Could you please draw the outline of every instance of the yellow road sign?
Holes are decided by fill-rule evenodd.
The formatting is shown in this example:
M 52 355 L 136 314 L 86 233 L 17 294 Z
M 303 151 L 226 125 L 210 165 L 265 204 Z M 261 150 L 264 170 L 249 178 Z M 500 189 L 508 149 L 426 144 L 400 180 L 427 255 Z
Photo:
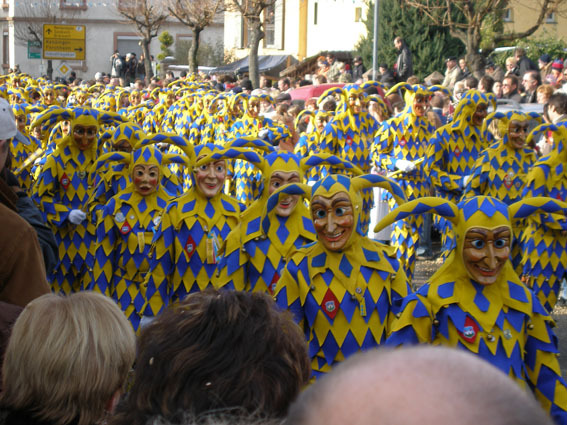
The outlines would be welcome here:
M 58 59 L 85 60 L 85 39 L 86 29 L 84 25 L 65 25 L 43 24 L 43 50 L 42 54 L 44 59 Z

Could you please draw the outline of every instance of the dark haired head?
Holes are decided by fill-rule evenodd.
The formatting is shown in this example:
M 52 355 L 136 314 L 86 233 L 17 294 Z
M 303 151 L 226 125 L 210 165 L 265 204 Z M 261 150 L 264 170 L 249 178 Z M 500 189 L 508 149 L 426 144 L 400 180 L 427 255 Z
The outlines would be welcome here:
M 268 295 L 235 291 L 207 292 L 191 294 L 184 301 L 165 312 L 146 328 L 141 333 L 135 380 L 128 398 L 118 411 L 112 424 L 145 424 L 149 418 L 157 416 L 170 421 L 187 414 L 198 415 L 212 411 L 234 412 L 263 417 L 284 417 L 290 404 L 309 379 L 310 369 L 306 344 L 300 329 L 293 321 L 289 313 L 280 311 Z

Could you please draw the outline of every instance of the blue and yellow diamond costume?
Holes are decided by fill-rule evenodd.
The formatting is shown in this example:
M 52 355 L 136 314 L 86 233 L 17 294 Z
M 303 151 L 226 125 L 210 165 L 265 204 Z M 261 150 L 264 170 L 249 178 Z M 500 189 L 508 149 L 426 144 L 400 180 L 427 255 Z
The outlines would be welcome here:
M 250 115 L 249 105 L 263 101 L 272 101 L 270 97 L 266 95 L 252 96 L 246 100 L 246 113 L 240 118 L 235 121 L 230 130 L 229 139 L 236 139 L 245 137 L 258 138 L 261 134 L 263 139 L 269 141 L 273 146 L 277 135 L 275 131 L 276 125 L 271 119 L 259 115 L 255 116 Z M 248 206 L 261 195 L 261 174 L 249 161 L 235 160 L 232 172 L 232 185 L 235 198 L 240 202 Z
M 262 221 L 269 195 L 269 184 L 272 174 L 278 171 L 289 172 L 297 172 L 300 177 L 310 169 L 324 163 L 338 164 L 338 157 L 329 158 L 325 155 L 315 156 L 301 160 L 294 154 L 281 151 L 270 153 L 256 165 L 262 172 L 264 189 L 261 197 L 242 213 L 240 224 L 227 236 L 215 281 L 215 287 L 273 294 L 283 268 L 294 252 L 299 248 L 316 240 L 316 236 L 308 209 L 302 201 L 298 202 L 291 214 L 286 217 L 279 216 L 273 211 Z
M 377 229 L 413 214 L 436 213 L 451 221 L 457 238 L 457 245 L 440 269 L 430 278 L 429 282 L 404 300 L 402 310 L 392 325 L 387 344 L 396 345 L 426 343 L 456 347 L 473 353 L 491 363 L 508 375 L 524 388 L 532 390 L 537 398 L 558 424 L 567 423 L 567 388 L 559 369 L 557 339 L 552 330 L 553 321 L 536 297 L 520 280 L 515 272 L 509 259 L 505 259 L 492 284 L 483 285 L 474 280 L 466 266 L 463 252 L 465 235 L 473 228 L 490 230 L 500 228 L 511 230 L 513 221 L 541 212 L 566 212 L 567 204 L 558 202 L 550 198 L 529 198 L 509 206 L 495 198 L 481 196 L 467 199 L 456 205 L 452 202 L 436 198 L 422 198 L 409 202 L 392 212 L 379 223 Z M 489 241 L 493 251 L 496 241 Z
M 96 138 L 86 150 L 80 150 L 73 137 L 73 130 L 76 126 L 93 127 L 99 128 L 101 123 L 109 124 L 116 121 L 120 122 L 121 118 L 118 114 L 99 111 L 95 109 L 85 108 L 77 108 L 70 110 L 57 108 L 42 116 L 41 121 L 33 121 L 32 126 L 41 125 L 44 120 L 49 120 L 54 123 L 63 119 L 71 121 L 71 134 L 64 137 L 52 154 L 48 156 L 34 188 L 33 198 L 42 212 L 46 221 L 52 228 L 59 246 L 59 262 L 49 279 L 54 292 L 68 294 L 79 290 L 83 279 L 90 279 L 90 269 L 92 265 L 95 234 L 95 225 L 89 216 L 80 224 L 76 225 L 69 222 L 69 215 L 72 210 L 79 209 L 85 212 L 90 194 L 89 173 L 101 149 Z
M 527 218 L 527 227 L 524 233 L 524 253 L 522 261 L 524 274 L 529 285 L 536 294 L 542 304 L 551 312 L 557 301 L 561 281 L 567 278 L 567 220 L 565 215 L 555 214 L 546 215 L 540 214 L 535 214 Z M 529 137 L 545 131 L 553 132 L 554 146 L 551 154 L 538 160 L 528 173 L 524 190 L 522 197 L 538 197 L 545 196 L 560 200 L 567 201 L 567 130 L 562 126 L 543 125 L 535 129 Z
M 390 89 L 387 94 L 395 93 L 400 87 L 406 90 L 405 97 L 406 107 L 402 113 L 383 122 L 377 133 L 377 141 L 373 147 L 372 154 L 376 167 L 395 172 L 397 160 L 405 160 L 415 162 L 424 158 L 429 141 L 435 130 L 434 126 L 427 120 L 426 116 L 418 116 L 414 111 L 413 103 L 416 96 L 430 96 L 438 88 L 418 85 L 413 86 L 406 83 L 400 83 Z M 423 217 L 417 216 L 398 222 L 394 226 L 391 240 L 393 245 L 397 247 L 398 258 L 403 262 L 407 277 L 411 281 L 415 265 L 417 244 L 423 223 Z M 405 172 L 395 178 L 396 182 L 402 187 L 408 200 L 430 195 L 430 180 L 422 164 L 416 166 L 415 171 Z M 397 206 L 394 199 L 388 196 L 391 211 Z
M 164 307 L 177 300 L 182 300 L 190 293 L 204 290 L 212 286 L 213 275 L 217 267 L 218 250 L 230 232 L 239 222 L 240 206 L 236 200 L 220 192 L 210 199 L 205 196 L 193 181 L 192 187 L 182 196 L 173 200 L 167 205 L 153 240 L 147 284 L 147 293 L 148 303 L 144 312 L 144 316 L 154 316 L 160 313 Z M 194 153 L 199 160 L 196 165 L 198 167 L 212 161 L 211 157 L 213 153 L 222 151 L 222 147 L 210 144 L 197 146 Z
M 360 216 L 362 205 L 360 190 L 368 187 L 379 186 L 393 192 L 398 202 L 404 203 L 404 193 L 395 182 L 377 175 L 364 175 L 351 179 L 344 175 L 330 175 L 312 186 L 291 184 L 273 194 L 268 201 L 268 211 L 278 203 L 280 194 L 301 194 L 310 197 L 320 195 L 329 198 L 340 192 L 348 194 L 353 206 L 354 228 L 342 251 L 330 251 L 319 241 L 298 250 L 287 264 L 275 290 L 276 303 L 281 307 L 290 310 L 305 334 L 311 360 L 312 374 L 316 378 L 330 371 L 333 366 L 359 351 L 373 348 L 384 342 L 389 328 L 389 324 L 400 305 L 401 300 L 410 291 L 403 268 L 396 257 L 394 249 L 369 239 L 361 233 Z
M 113 298 L 124 312 L 132 324 L 134 331 L 138 329 L 146 300 L 146 289 L 143 283 L 149 268 L 149 253 L 153 236 L 158 227 L 162 212 L 171 196 L 158 184 L 157 190 L 148 195 L 139 194 L 131 181 L 127 187 L 109 200 L 104 207 L 96 229 L 96 242 L 95 261 L 93 273 L 94 279 L 87 288 L 104 294 Z M 135 165 L 156 165 L 160 172 L 168 162 L 174 161 L 181 164 L 189 165 L 190 160 L 187 156 L 163 155 L 157 147 L 147 144 L 156 142 L 150 138 L 139 141 L 132 153 L 114 152 L 107 160 L 120 161 L 127 166 L 131 176 Z
M 436 196 L 455 202 L 461 199 L 466 184 L 467 176 L 471 176 L 474 165 L 483 150 L 489 147 L 492 140 L 492 134 L 482 127 L 482 122 L 475 122 L 474 115 L 478 108 L 486 108 L 490 104 L 493 108 L 495 104 L 495 97 L 491 94 L 484 94 L 476 90 L 469 90 L 460 100 L 453 115 L 453 121 L 437 130 L 430 140 L 425 165 L 425 172 L 430 178 L 436 192 Z M 442 251 L 446 256 L 453 247 L 455 241 L 450 222 L 441 217 L 436 217 L 438 221 L 438 227 L 442 234 Z
M 503 138 L 482 152 L 471 171 L 471 177 L 464 190 L 464 198 L 483 195 L 497 198 L 509 205 L 521 199 L 527 174 L 536 161 L 536 152 L 527 146 L 519 149 L 514 148 L 510 140 L 508 127 L 510 122 L 514 121 L 525 123 L 532 119 L 540 119 L 540 115 L 535 113 L 527 114 L 516 111 L 511 111 L 506 113 L 496 112 L 491 113 L 486 119 L 484 127 L 488 126 L 493 119 L 500 119 L 498 126 L 499 131 Z M 521 268 L 522 250 L 521 245 L 523 226 L 514 226 L 514 241 L 511 252 L 512 264 L 517 273 L 521 275 Z
M 370 172 L 372 167 L 371 156 L 371 150 L 379 124 L 368 112 L 362 109 L 364 93 L 361 87 L 355 84 L 344 86 L 342 90 L 336 88 L 330 89 L 332 93 L 338 93 L 342 96 L 346 106 L 343 111 L 336 114 L 325 127 L 320 137 L 320 152 L 332 154 L 352 163 L 366 173 Z M 363 205 L 361 213 L 361 223 L 363 234 L 367 234 L 370 221 L 370 211 L 373 205 L 373 192 L 370 188 L 363 192 Z M 348 106 L 350 99 L 358 103 L 359 111 L 355 112 L 354 107 Z M 329 173 L 344 173 L 344 170 L 329 169 Z

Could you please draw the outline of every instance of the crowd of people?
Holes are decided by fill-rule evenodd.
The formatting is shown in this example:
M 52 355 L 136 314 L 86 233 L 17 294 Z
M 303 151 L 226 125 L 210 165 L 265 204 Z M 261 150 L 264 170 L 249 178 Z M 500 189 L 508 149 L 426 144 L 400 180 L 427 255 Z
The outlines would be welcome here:
M 567 424 L 567 385 L 561 375 L 551 313 L 558 302 L 566 302 L 567 268 L 567 99 L 560 77 L 548 78 L 526 62 L 525 52 L 517 48 L 512 66 L 502 76 L 502 94 L 497 93 L 490 72 L 478 79 L 456 57 L 447 58 L 446 76 L 431 75 L 422 82 L 412 74 L 412 56 L 403 39 L 394 39 L 400 54 L 391 69 L 383 63 L 378 81 L 368 81 L 359 57 L 348 67 L 330 54 L 318 59 L 318 72 L 295 82 L 282 77 L 273 88 L 266 75 L 256 90 L 249 79 L 168 73 L 165 80 L 137 78 L 136 58 L 112 55 L 111 72 L 87 81 L 55 82 L 16 72 L 0 77 L 0 219 L 4 235 L 0 247 L 1 348 L 6 350 L 0 399 L 0 424 L 172 423 L 332 423 L 355 417 L 368 424 L 378 414 L 395 423 L 473 423 L 497 416 L 493 423 Z M 419 247 L 426 247 L 433 230 L 441 234 L 440 268 L 419 288 L 413 276 Z M 293 102 L 293 87 L 328 82 L 345 82 L 304 103 Z M 543 113 L 497 109 L 498 97 L 541 104 Z M 435 410 L 429 388 L 437 388 L 455 401 Z M 460 352 L 432 347 L 406 348 L 418 344 L 458 348 Z M 380 404 L 367 399 L 375 392 Z

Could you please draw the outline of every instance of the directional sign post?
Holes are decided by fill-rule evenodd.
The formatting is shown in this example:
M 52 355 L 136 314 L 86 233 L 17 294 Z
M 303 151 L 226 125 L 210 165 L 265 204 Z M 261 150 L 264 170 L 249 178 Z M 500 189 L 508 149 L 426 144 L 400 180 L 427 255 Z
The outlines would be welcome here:
M 43 48 L 42 55 L 43 59 L 76 60 L 85 60 L 85 39 L 86 29 L 84 25 L 65 25 L 43 24 Z

